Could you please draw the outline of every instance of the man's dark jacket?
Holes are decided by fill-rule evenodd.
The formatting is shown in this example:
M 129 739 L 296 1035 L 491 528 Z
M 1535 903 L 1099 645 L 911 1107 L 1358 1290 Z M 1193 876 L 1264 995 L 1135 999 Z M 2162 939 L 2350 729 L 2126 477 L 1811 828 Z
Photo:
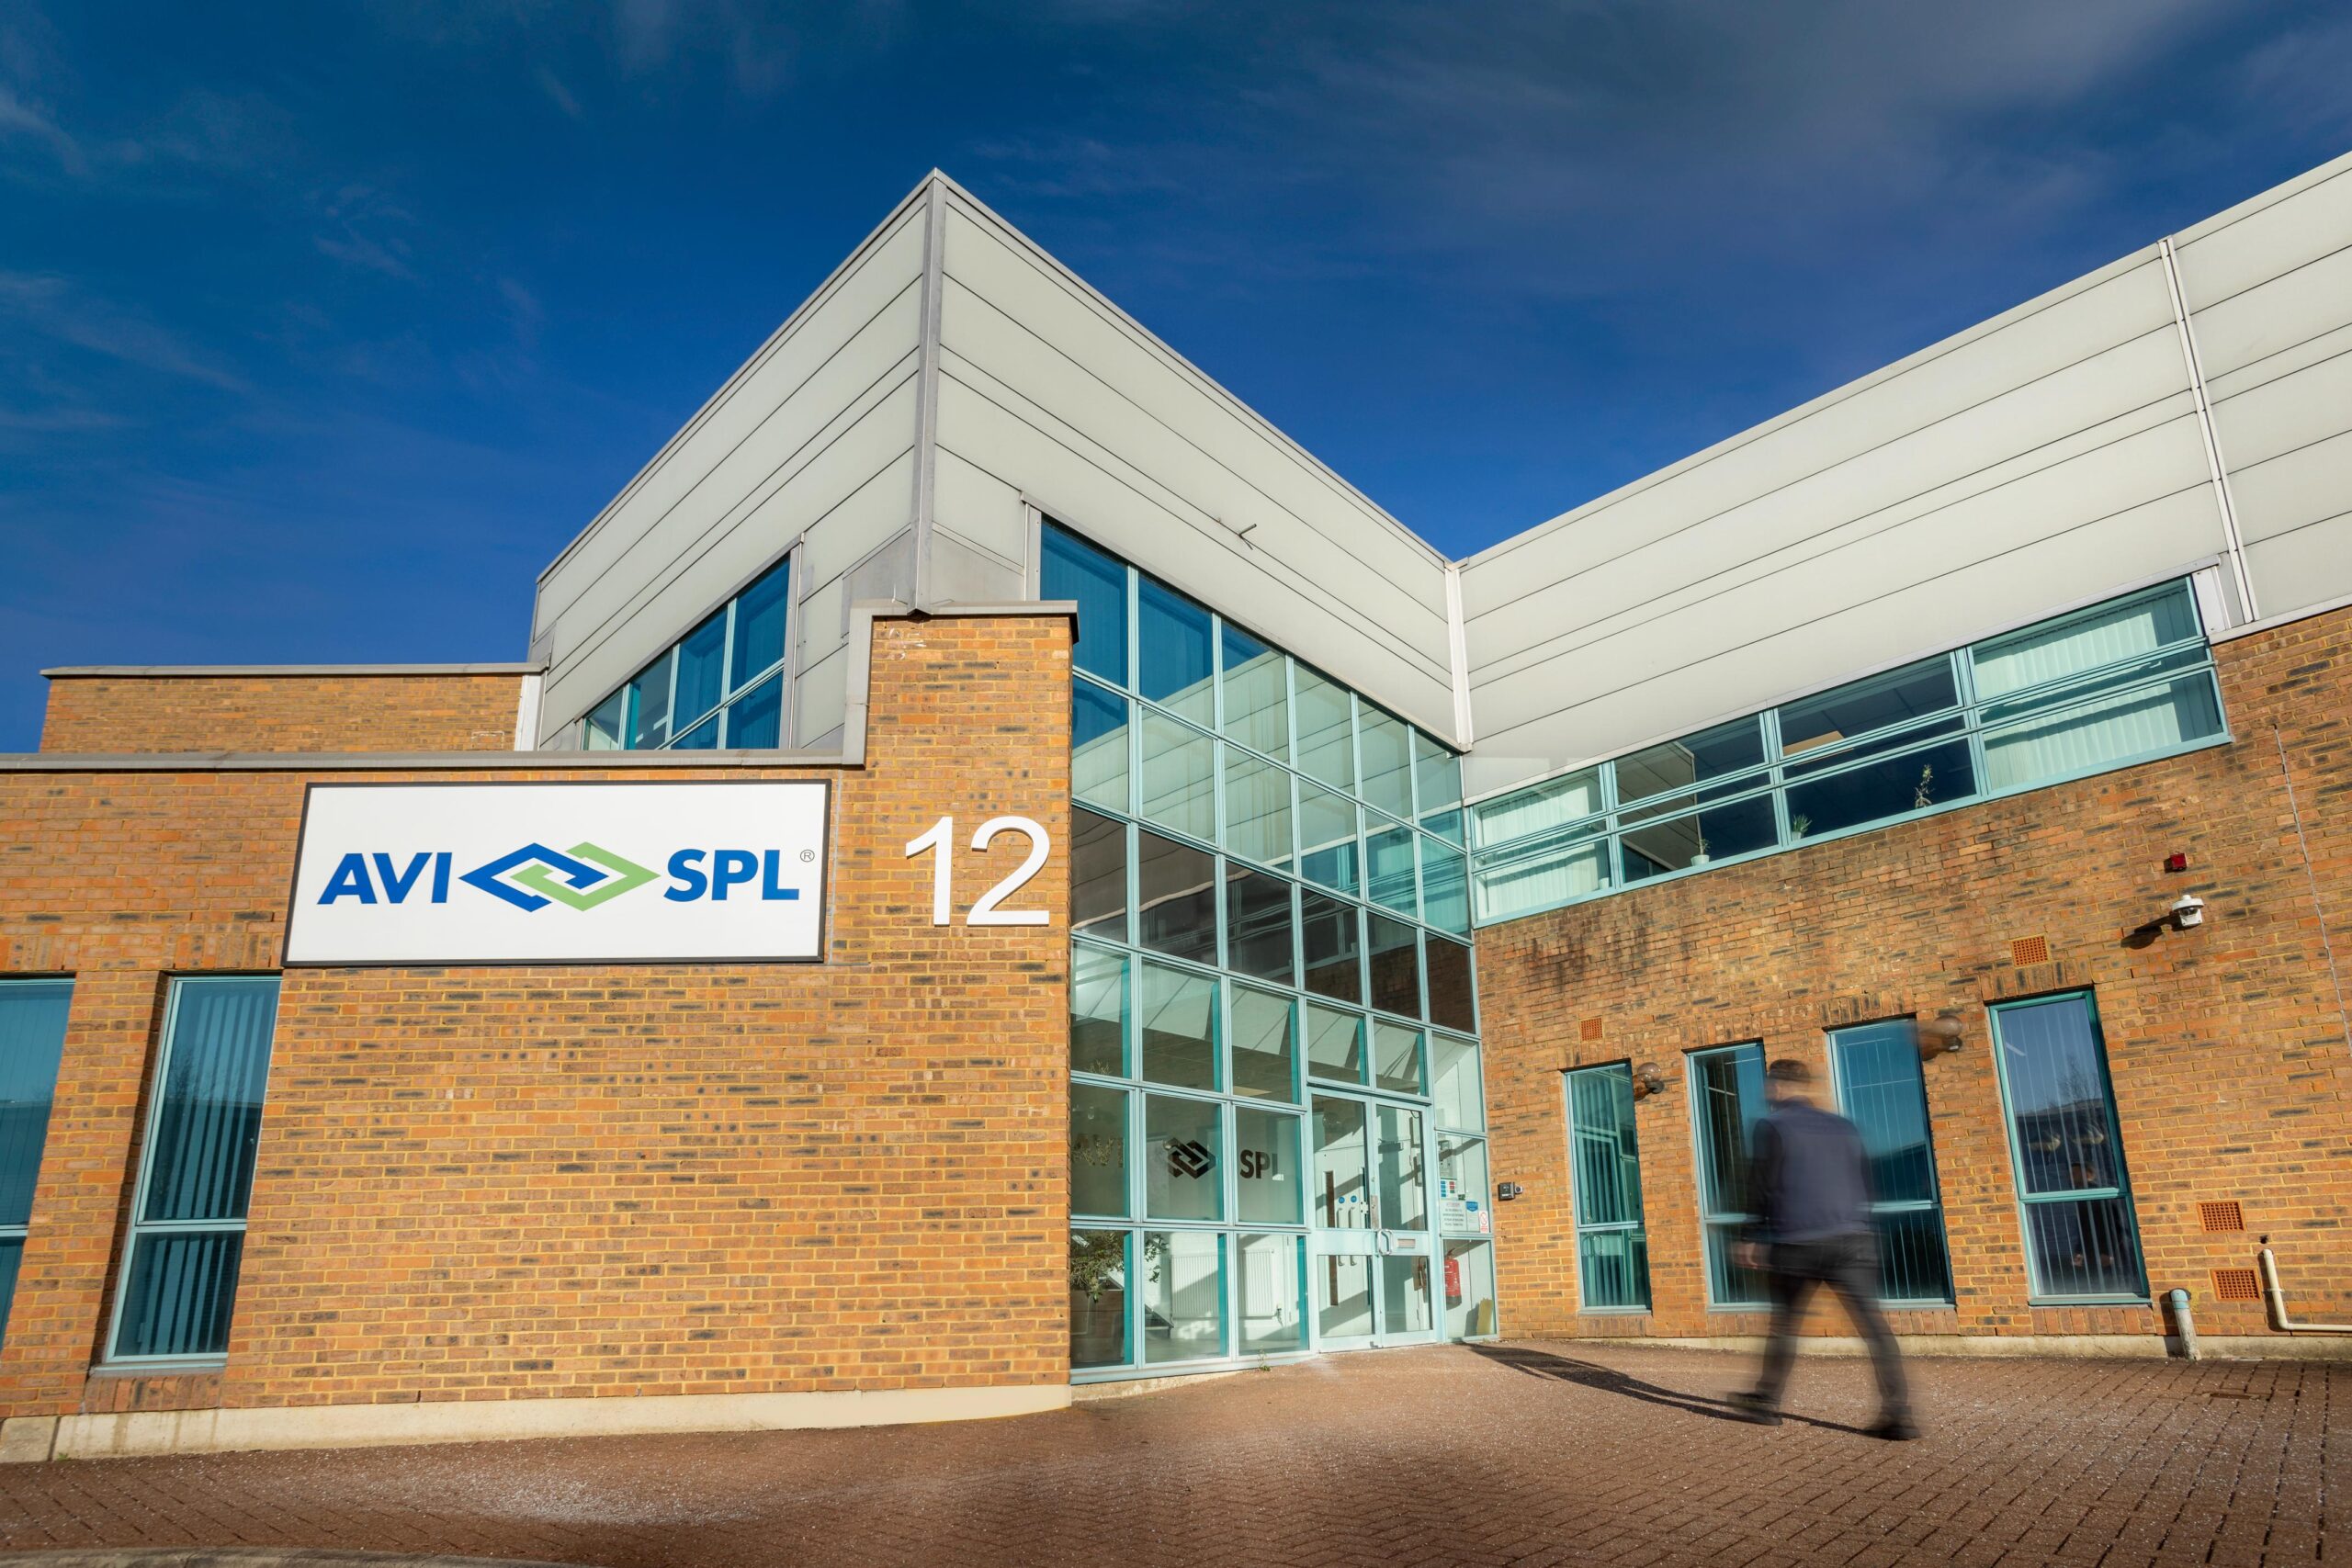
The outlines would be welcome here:
M 1871 1195 L 1867 1156 L 1859 1131 L 1848 1119 L 1807 1103 L 1792 1101 L 1778 1106 L 1756 1128 L 1751 1168 L 1758 1216 L 1749 1238 L 1766 1243 L 1802 1243 L 1871 1232 Z

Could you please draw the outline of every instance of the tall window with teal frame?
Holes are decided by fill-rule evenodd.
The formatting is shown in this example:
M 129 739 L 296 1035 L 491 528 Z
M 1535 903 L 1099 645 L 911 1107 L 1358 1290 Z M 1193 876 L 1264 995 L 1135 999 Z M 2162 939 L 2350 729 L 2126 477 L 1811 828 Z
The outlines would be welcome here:
M 28 1235 L 32 1205 L 58 1075 L 73 985 L 64 979 L 0 980 L 0 1343 L 4 1343 L 9 1311 Z
M 785 673 L 790 575 L 787 557 L 780 559 L 591 710 L 582 723 L 584 750 L 772 750 L 784 745 Z
M 1646 1310 L 1651 1305 L 1646 1241 L 1630 1069 L 1626 1063 L 1575 1069 L 1566 1074 L 1581 1307 L 1585 1310 Z
M 276 977 L 175 978 L 171 985 L 121 1285 L 118 1292 L 109 1360 L 123 1362 L 219 1359 L 226 1353 L 258 1142 L 279 987 Z
M 1691 1053 L 1689 1063 L 1710 1304 L 1716 1306 L 1761 1306 L 1768 1298 L 1762 1275 L 1736 1264 L 1736 1251 L 1744 1229 L 1757 1216 L 1750 1192 L 1750 1157 L 1755 1126 L 1768 1111 L 1764 1090 L 1764 1062 L 1760 1044 L 1749 1043 Z
M 2033 1300 L 2052 1303 L 2137 1302 L 2147 1299 L 2143 1263 L 2094 995 L 2086 991 L 1999 1004 L 1990 1009 L 1999 1077 L 2007 1111 Z
M 1873 1224 L 1880 1250 L 1881 1297 L 1891 1303 L 1948 1304 L 1952 1299 L 1945 1231 L 1915 1021 L 1905 1018 L 1830 1032 L 1830 1053 L 1839 1105 L 1860 1132 L 1870 1166 Z

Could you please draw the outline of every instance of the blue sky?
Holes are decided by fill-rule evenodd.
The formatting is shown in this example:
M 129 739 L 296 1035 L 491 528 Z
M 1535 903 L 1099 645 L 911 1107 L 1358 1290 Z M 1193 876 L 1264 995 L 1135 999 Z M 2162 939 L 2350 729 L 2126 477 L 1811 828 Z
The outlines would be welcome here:
M 512 660 L 523 651 L 534 574 L 924 172 L 940 165 L 1442 549 L 1467 554 L 2352 148 L 2352 13 L 2222 0 L 1428 5 L 1068 3 L 770 6 L 722 4 L 40 5 L 13 0 L 0 17 L 0 751 L 35 746 L 46 663 Z

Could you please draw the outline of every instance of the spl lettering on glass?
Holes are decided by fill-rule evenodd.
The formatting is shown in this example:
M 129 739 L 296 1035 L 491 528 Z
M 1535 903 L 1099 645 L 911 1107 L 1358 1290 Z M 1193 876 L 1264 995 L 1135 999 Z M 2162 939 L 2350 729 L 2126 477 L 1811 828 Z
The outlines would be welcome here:
M 667 784 L 311 784 L 307 795 L 283 960 L 288 965 L 707 961 L 808 962 L 822 959 L 831 785 L 806 780 Z

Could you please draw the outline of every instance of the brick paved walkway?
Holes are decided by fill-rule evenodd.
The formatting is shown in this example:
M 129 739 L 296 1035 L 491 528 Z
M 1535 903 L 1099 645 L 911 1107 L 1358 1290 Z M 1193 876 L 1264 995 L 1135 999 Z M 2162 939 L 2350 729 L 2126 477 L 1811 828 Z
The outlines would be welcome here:
M 1866 1364 L 1840 1359 L 1800 1363 L 1789 1426 L 1767 1430 L 1724 1419 L 1717 1399 L 1747 1373 L 1744 1359 L 1709 1353 L 1530 1345 L 1358 1354 L 1010 1421 L 842 1432 L 569 1440 L 457 1447 L 0 1467 L 0 1547 L 280 1543 L 532 1558 L 607 1565 L 843 1564 L 2244 1564 L 2352 1562 L 2352 1365 L 1955 1360 L 1914 1363 L 1927 1441 L 1894 1446 L 1858 1435 L 1872 1413 Z

